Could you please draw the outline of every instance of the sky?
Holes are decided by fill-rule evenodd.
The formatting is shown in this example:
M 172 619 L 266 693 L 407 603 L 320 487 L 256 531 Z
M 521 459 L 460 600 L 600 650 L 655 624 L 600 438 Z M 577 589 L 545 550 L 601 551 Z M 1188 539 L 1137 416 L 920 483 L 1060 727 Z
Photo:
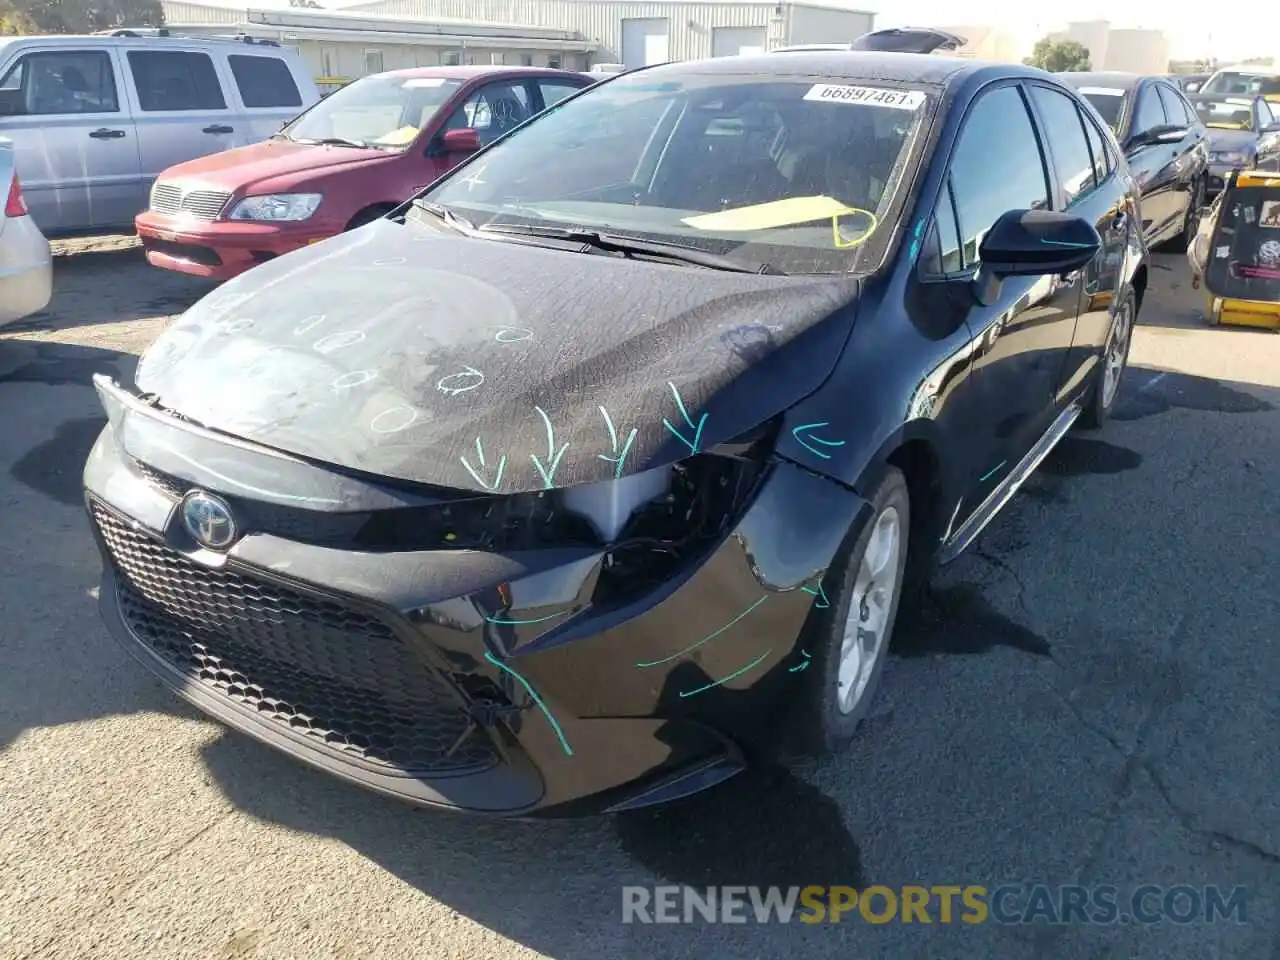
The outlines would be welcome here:
M 1215 18 L 1211 7 L 1189 2 L 1170 3 L 1165 0 L 1131 0 L 1121 3 L 1102 0 L 1079 0 L 1059 7 L 1068 11 L 1059 21 L 1045 0 L 970 0 L 962 5 L 950 0 L 843 0 L 850 6 L 877 12 L 877 26 L 989 24 L 1025 37 L 1029 42 L 1063 26 L 1065 21 L 1108 20 L 1113 28 L 1142 28 L 1163 30 L 1170 39 L 1173 59 L 1194 59 L 1215 55 L 1221 60 L 1236 60 L 1256 56 L 1280 56 L 1280 4 L 1269 2 L 1239 7 L 1240 13 Z

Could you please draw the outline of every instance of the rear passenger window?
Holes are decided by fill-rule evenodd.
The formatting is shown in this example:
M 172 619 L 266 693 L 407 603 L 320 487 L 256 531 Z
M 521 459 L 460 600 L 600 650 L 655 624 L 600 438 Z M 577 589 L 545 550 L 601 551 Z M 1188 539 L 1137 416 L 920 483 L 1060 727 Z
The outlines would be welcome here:
M 278 58 L 260 56 L 230 55 L 228 61 L 244 106 L 250 108 L 297 107 L 302 105 L 301 95 L 286 63 Z
M 142 111 L 173 111 L 224 110 L 226 106 L 216 71 L 210 57 L 205 53 L 169 51 L 129 51 L 127 56 Z
M 1054 161 L 1057 175 L 1068 206 L 1095 187 L 1093 162 L 1080 113 L 1072 99 L 1061 92 L 1034 84 L 1030 89 L 1032 97 L 1043 119 L 1045 132 Z
M 1137 104 L 1132 130 L 1135 134 L 1145 132 L 1167 123 L 1166 115 L 1156 92 L 1151 86 L 1141 91 Z
M 549 107 L 577 91 L 579 87 L 555 81 L 538 80 L 538 85 L 543 98 L 544 108 Z
M 1180 99 L 1172 89 L 1162 84 L 1157 84 L 1156 88 L 1163 105 L 1167 123 L 1179 126 L 1185 126 L 1189 122 L 1183 109 Z
M 26 54 L 0 78 L 0 116 L 117 113 L 119 109 L 117 89 L 109 55 L 99 51 L 68 51 Z
M 1015 86 L 1004 86 L 982 95 L 966 118 L 951 164 L 951 176 L 962 243 L 964 267 L 977 264 L 981 239 L 1000 216 L 1013 209 L 1048 209 L 1048 191 L 1044 163 L 1033 125 L 1021 93 Z

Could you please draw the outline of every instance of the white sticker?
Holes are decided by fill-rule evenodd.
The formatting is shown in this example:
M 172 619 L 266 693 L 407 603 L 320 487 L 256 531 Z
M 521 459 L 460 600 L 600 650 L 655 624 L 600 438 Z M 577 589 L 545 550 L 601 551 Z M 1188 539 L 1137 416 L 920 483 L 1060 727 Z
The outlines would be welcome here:
M 819 84 L 813 86 L 804 96 L 803 100 L 860 104 L 915 111 L 925 102 L 925 94 L 919 91 L 904 91 L 881 88 L 841 85 Z
M 446 83 L 446 78 L 411 78 L 403 81 L 402 88 L 406 89 L 425 88 L 433 88 L 442 86 Z
M 1093 87 L 1079 87 L 1078 92 L 1083 95 L 1124 96 L 1125 90 L 1115 88 Z
M 1226 98 L 1224 102 L 1235 105 L 1248 106 L 1252 106 L 1253 101 L 1240 98 Z
M 1229 256 L 1230 252 L 1230 246 L 1219 246 L 1215 252 L 1215 258 L 1221 259 Z

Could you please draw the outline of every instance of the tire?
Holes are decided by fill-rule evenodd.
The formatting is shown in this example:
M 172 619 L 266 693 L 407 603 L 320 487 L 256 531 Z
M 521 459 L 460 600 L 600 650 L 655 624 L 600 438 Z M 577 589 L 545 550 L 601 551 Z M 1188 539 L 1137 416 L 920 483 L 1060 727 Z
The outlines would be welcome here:
M 1105 424 L 1114 406 L 1127 364 L 1136 316 L 1136 299 L 1132 288 L 1125 290 L 1119 305 L 1112 311 L 1113 319 L 1102 353 L 1098 370 L 1089 389 L 1089 398 L 1078 420 L 1079 425 L 1087 429 L 1099 429 Z M 1108 370 L 1113 373 L 1109 379 Z
M 392 210 L 395 206 L 383 204 L 368 207 L 356 213 L 347 224 L 346 230 L 353 230 L 379 219 Z
M 804 671 L 804 687 L 797 704 L 795 741 L 803 752 L 818 755 L 835 752 L 852 740 L 874 697 L 891 642 L 905 578 L 911 526 L 910 498 L 905 478 L 899 470 L 890 466 L 870 498 L 873 510 L 870 519 L 850 536 L 823 581 L 830 604 L 808 634 L 806 650 L 811 656 L 810 667 Z M 862 614 L 863 622 L 876 621 L 878 626 L 873 649 L 851 687 L 847 660 L 845 676 L 841 676 L 842 653 L 851 610 Z M 866 656 L 869 637 L 860 626 L 857 635 Z M 885 587 L 882 579 L 892 571 L 893 582 Z M 878 592 L 875 587 L 875 576 L 882 578 Z M 841 695 L 849 689 L 847 700 Z
M 1170 248 L 1175 252 L 1185 252 L 1189 246 L 1194 240 L 1199 228 L 1201 213 L 1204 206 L 1207 189 L 1205 179 L 1198 180 L 1193 192 L 1192 201 L 1188 208 L 1184 221 L 1182 231 L 1170 241 Z

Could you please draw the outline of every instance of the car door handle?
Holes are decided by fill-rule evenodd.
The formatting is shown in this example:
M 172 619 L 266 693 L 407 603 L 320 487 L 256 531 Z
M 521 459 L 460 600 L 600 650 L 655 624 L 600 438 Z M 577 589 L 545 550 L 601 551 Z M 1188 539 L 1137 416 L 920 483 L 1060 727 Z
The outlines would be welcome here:
M 234 132 L 234 128 L 226 125 L 212 125 L 203 128 L 202 132 L 206 134 L 229 134 Z
M 100 128 L 89 133 L 88 136 L 95 139 L 111 139 L 124 138 L 126 134 L 125 130 Z

